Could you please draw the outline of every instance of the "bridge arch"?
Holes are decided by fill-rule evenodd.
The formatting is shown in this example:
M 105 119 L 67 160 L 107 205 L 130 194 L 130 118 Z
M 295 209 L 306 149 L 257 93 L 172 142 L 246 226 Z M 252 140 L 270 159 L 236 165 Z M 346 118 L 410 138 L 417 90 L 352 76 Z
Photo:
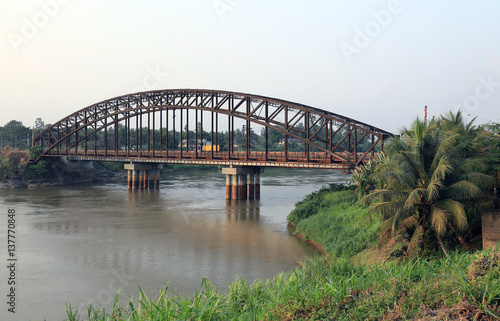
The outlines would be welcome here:
M 301 104 L 279 99 L 249 94 L 225 91 L 189 89 L 169 89 L 136 93 L 105 100 L 82 109 L 60 120 L 34 138 L 34 144 L 43 147 L 42 156 L 53 157 L 69 156 L 85 158 L 115 160 L 130 159 L 164 161 L 186 160 L 218 162 L 244 161 L 286 166 L 297 164 L 322 165 L 332 168 L 354 168 L 373 155 L 376 149 L 383 150 L 383 142 L 393 134 L 376 127 L 350 118 Z M 235 122 L 243 124 L 246 128 L 244 147 L 235 143 Z M 273 132 L 282 138 L 282 151 L 270 151 L 270 136 Z M 263 142 L 259 148 L 252 142 L 252 126 L 261 126 Z M 212 146 L 202 150 L 197 146 L 208 135 Z M 303 146 L 300 152 L 289 150 L 293 142 L 300 142 Z

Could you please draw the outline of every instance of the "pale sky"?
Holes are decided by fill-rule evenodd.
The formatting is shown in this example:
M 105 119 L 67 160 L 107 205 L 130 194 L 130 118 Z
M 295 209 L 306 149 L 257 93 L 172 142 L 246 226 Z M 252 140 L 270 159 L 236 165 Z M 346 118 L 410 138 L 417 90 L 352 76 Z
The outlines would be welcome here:
M 14 1 L 0 0 L 0 126 L 13 119 L 22 121 L 25 126 L 33 126 L 37 117 L 51 124 L 82 108 L 113 97 L 144 90 L 189 88 L 226 90 L 268 96 L 301 103 L 334 112 L 396 133 L 418 116 L 423 116 L 424 105 L 428 105 L 429 117 L 462 107 L 466 115 L 479 118 L 477 123 L 500 122 L 500 1 L 433 0 L 309 1 L 287 0 L 147 0 L 141 1 L 119 0 L 30 0 Z

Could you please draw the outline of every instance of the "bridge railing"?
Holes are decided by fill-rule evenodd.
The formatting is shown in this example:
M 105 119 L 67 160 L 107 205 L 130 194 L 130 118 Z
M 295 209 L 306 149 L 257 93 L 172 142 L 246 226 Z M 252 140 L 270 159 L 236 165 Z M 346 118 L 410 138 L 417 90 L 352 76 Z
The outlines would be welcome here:
M 224 151 L 213 152 L 209 151 L 135 151 L 118 150 L 120 151 L 104 150 L 71 151 L 67 156 L 78 157 L 98 157 L 107 158 L 111 157 L 116 158 L 131 158 L 139 160 L 152 158 L 170 160 L 195 160 L 218 161 L 245 161 L 268 162 L 280 162 L 287 163 L 291 162 L 304 163 L 332 164 L 332 157 L 328 153 L 320 152 L 312 152 L 308 153 L 302 152 L 288 152 L 288 153 L 277 151 L 268 152 L 260 151 L 253 151 L 249 152 L 243 151 L 236 151 L 232 152 Z M 354 160 L 355 154 L 344 152 L 341 156 L 348 160 Z M 49 152 L 47 156 L 51 155 L 59 157 L 62 155 L 55 150 Z M 362 156 L 362 153 L 358 153 L 358 157 Z

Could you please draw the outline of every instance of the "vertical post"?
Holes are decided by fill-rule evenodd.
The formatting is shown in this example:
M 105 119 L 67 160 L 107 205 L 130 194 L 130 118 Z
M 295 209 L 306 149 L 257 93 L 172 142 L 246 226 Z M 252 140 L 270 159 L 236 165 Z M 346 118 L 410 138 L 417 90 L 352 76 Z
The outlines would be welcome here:
M 183 111 L 184 110 L 180 109 L 180 158 L 184 157 L 183 156 Z
M 134 170 L 136 169 L 132 170 L 132 189 L 134 189 L 134 190 L 139 188 L 139 174 L 138 170 Z
M 155 157 L 155 149 L 156 149 L 155 145 L 156 137 L 155 132 L 156 128 L 155 124 L 156 118 L 155 116 L 156 112 L 155 108 L 153 108 L 153 112 L 152 121 L 153 121 L 152 126 L 152 156 Z
M 149 178 L 148 186 L 150 190 L 155 188 L 155 183 L 156 169 L 154 165 L 153 169 L 151 169 L 147 170 Z
M 307 111 L 305 111 L 305 126 L 307 143 L 305 144 L 306 162 L 309 163 L 310 157 L 310 147 L 309 142 L 310 144 L 310 135 L 309 112 Z
M 246 200 L 247 198 L 247 174 L 241 174 L 240 177 L 240 199 L 242 200 Z
M 248 199 L 250 200 L 254 200 L 255 198 L 255 186 L 254 182 L 255 178 L 255 173 L 249 173 L 248 176 Z
M 286 162 L 288 162 L 288 132 L 289 128 L 288 119 L 288 107 L 285 107 L 285 132 L 286 130 L 284 141 L 285 163 Z
M 106 156 L 108 155 L 107 151 L 107 144 L 108 140 L 107 133 L 108 133 L 107 128 L 108 130 L 107 116 L 106 116 L 104 121 L 105 125 L 104 132 L 104 156 L 108 157 Z M 106 105 L 106 115 L 108 114 L 107 107 Z
M 268 131 L 268 110 L 268 101 L 266 101 L 265 108 L 265 146 L 265 161 L 269 160 L 268 159 L 268 142 L 269 138 Z
M 246 124 L 246 160 L 248 161 L 250 157 L 251 141 L 251 123 L 249 119 L 247 119 Z M 246 115 L 248 117 L 250 114 L 250 108 L 251 102 L 249 97 L 247 97 Z
M 358 162 L 357 147 L 357 130 L 358 129 L 354 128 L 354 143 L 353 141 L 354 145 L 354 163 L 356 166 Z
M 138 176 L 139 180 L 138 185 L 138 189 L 143 189 L 143 170 L 140 170 L 139 168 L 138 172 Z
M 186 151 L 189 158 L 189 109 L 186 109 Z
M 148 182 L 147 171 L 148 170 L 144 169 L 140 171 L 142 171 L 142 189 L 147 189 L 148 187 Z
M 172 149 L 175 153 L 175 148 L 176 140 L 175 142 L 176 134 L 175 121 L 176 113 L 176 109 L 174 109 L 173 112 L 173 149 Z M 174 156 L 175 158 L 175 155 Z
M 255 199 L 260 199 L 260 168 L 257 168 L 255 172 Z
M 85 148 L 84 146 L 85 152 L 85 156 L 87 156 L 88 146 L 88 121 L 87 110 L 85 110 L 85 128 Z
M 202 151 L 200 147 L 203 147 L 203 134 L 201 139 L 199 139 L 198 124 L 198 109 L 195 109 L 195 159 L 198 159 L 198 150 Z
M 237 200 L 239 199 L 238 196 L 239 196 L 238 193 L 239 182 L 238 181 L 239 175 L 232 175 L 233 177 L 232 194 L 232 198 L 233 200 Z
M 155 168 L 155 172 L 154 185 L 155 189 L 159 189 L 159 174 L 160 170 L 159 168 Z
M 228 174 L 226 174 L 226 199 L 231 199 L 232 188 L 232 184 L 231 179 L 232 181 L 232 175 Z
M 373 157 L 375 154 L 375 146 L 373 145 L 375 142 L 375 136 L 373 133 L 371 136 L 371 143 L 373 147 L 371 149 L 371 156 Z
M 142 157 L 142 141 L 143 135 L 142 128 L 143 124 L 142 115 L 142 111 L 139 111 L 140 115 L 140 120 L 139 118 L 140 126 L 141 127 L 137 128 L 137 131 L 141 131 L 139 133 L 139 142 L 137 142 L 137 148 L 139 152 L 139 157 Z
M 118 156 L 119 150 L 119 141 L 118 137 L 119 133 L 118 129 L 119 125 L 119 116 L 117 113 L 115 116 L 115 143 L 114 141 L 115 147 L 115 156 Z
M 127 170 L 128 174 L 128 189 L 132 189 L 133 183 L 132 185 L 133 181 L 133 171 L 131 170 Z
M 167 108 L 165 112 L 166 112 L 166 117 L 165 115 L 166 121 L 166 149 L 165 147 L 166 154 L 166 158 L 168 158 L 169 144 L 168 145 L 169 141 L 169 109 Z
M 148 108 L 147 120 L 148 124 L 147 130 L 148 132 L 147 139 L 148 157 L 150 156 L 149 153 L 151 150 L 151 110 L 152 109 Z
M 159 113 L 160 121 L 159 126 L 160 124 L 160 133 L 159 131 L 160 137 L 160 143 L 159 148 L 160 154 L 162 153 L 163 143 L 163 115 L 162 110 L 160 107 Z

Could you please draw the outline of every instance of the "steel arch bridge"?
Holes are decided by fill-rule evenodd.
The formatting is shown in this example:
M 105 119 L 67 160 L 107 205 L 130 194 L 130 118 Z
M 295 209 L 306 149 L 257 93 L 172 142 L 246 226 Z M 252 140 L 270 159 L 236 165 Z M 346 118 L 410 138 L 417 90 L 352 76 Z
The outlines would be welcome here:
M 136 93 L 105 100 L 82 109 L 64 118 L 45 130 L 34 138 L 34 144 L 43 147 L 41 157 L 65 157 L 76 160 L 98 160 L 126 162 L 200 164 L 223 165 L 354 169 L 373 156 L 376 150 L 383 150 L 385 140 L 394 135 L 379 128 L 331 112 L 284 100 L 250 94 L 213 90 L 181 89 L 168 89 Z M 254 134 L 255 127 L 260 127 L 261 135 Z M 235 128 L 235 123 L 244 129 Z

